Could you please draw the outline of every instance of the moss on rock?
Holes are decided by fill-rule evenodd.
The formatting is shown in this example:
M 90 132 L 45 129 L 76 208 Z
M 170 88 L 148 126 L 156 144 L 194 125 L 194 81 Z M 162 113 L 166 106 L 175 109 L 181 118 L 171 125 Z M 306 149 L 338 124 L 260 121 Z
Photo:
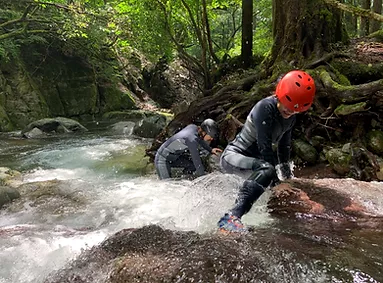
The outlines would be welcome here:
M 372 130 L 374 131 L 370 131 L 367 135 L 367 146 L 370 151 L 374 153 L 379 155 L 383 155 L 383 132 L 378 130 Z

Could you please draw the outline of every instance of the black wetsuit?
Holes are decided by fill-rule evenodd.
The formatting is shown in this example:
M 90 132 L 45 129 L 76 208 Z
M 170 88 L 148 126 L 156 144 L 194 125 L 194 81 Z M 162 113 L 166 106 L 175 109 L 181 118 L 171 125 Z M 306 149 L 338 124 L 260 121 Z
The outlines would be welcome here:
M 199 146 L 200 146 L 211 154 L 212 148 L 198 135 L 198 128 L 195 124 L 190 124 L 164 142 L 158 150 L 155 157 L 155 165 L 157 173 L 161 179 L 171 178 L 171 167 L 184 168 L 184 172 L 194 172 L 195 170 L 197 176 L 201 176 L 205 173 L 205 169 L 202 163 L 199 150 Z
M 241 217 L 251 209 L 252 205 L 272 182 L 277 179 L 275 165 L 279 163 L 284 164 L 286 178 L 292 174 L 287 165 L 290 157 L 291 135 L 293 126 L 295 123 L 295 115 L 285 120 L 281 115 L 277 107 L 278 102 L 276 96 L 270 96 L 259 101 L 253 108 L 249 114 L 245 123 L 241 131 L 232 142 L 229 143 L 221 156 L 221 167 L 225 172 L 237 174 L 247 178 L 240 190 L 235 207 L 230 211 L 234 216 Z M 272 145 L 278 143 L 278 147 L 277 152 L 279 160 L 276 160 Z

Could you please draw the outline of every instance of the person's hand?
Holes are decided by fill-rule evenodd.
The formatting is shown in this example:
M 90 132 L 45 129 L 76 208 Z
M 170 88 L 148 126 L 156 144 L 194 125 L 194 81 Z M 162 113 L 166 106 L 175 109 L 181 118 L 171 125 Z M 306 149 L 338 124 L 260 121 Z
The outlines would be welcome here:
M 290 179 L 292 178 L 292 174 L 291 170 L 290 165 L 289 163 L 285 163 L 281 164 L 280 168 L 282 175 L 283 178 L 286 179 Z
M 270 184 L 270 186 L 271 188 L 276 186 L 280 184 L 281 184 L 281 182 L 277 176 L 275 176 Z
M 215 155 L 218 155 L 218 153 L 222 153 L 222 150 L 218 148 L 213 148 L 211 153 Z

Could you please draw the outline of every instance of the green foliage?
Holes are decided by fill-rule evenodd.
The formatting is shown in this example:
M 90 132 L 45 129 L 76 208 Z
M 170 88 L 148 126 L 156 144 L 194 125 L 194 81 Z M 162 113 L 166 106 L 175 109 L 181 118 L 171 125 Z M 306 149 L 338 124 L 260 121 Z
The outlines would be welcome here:
M 272 1 L 270 0 L 255 1 L 254 11 L 255 15 L 255 30 L 253 40 L 253 53 L 257 55 L 261 55 L 265 56 L 267 52 L 271 49 L 273 43 L 272 34 Z
M 120 37 L 120 40 L 116 43 L 121 46 L 130 46 L 145 53 L 150 58 L 155 60 L 164 55 L 171 56 L 173 49 L 165 29 L 164 23 L 161 19 L 162 15 L 156 4 L 153 0 L 128 0 L 124 1 L 118 1 L 112 2 L 112 4 L 117 3 L 114 7 L 115 14 L 112 22 L 109 22 L 109 28 Z
M 117 65 L 112 63 L 116 53 L 126 52 L 126 50 L 137 50 L 153 61 L 165 56 L 171 58 L 181 49 L 199 61 L 203 54 L 202 44 L 206 44 L 206 31 L 204 26 L 202 1 L 196 0 L 44 0 L 25 1 L 3 0 L 0 4 L 0 25 L 6 24 L 6 28 L 0 29 L 0 60 L 8 60 L 13 56 L 17 56 L 19 45 L 45 44 L 57 37 L 63 41 L 62 48 L 66 53 L 74 54 L 89 61 L 94 67 L 96 73 L 105 72 L 116 73 Z M 241 51 L 241 0 L 206 0 L 206 9 L 214 52 L 220 59 L 238 56 Z M 254 54 L 265 54 L 269 49 L 272 43 L 271 30 L 271 0 L 254 1 L 254 39 L 253 46 Z M 212 58 L 208 58 L 211 66 L 213 65 Z
M 7 40 L 0 41 L 0 63 L 6 63 L 10 61 L 10 59 L 16 57 L 19 53 L 19 46 L 15 41 L 7 39 Z

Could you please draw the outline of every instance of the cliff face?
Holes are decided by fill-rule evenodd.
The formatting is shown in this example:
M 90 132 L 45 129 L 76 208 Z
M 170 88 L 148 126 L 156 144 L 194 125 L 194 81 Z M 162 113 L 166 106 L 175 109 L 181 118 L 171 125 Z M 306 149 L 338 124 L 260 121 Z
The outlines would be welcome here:
M 49 117 L 61 116 L 75 118 L 99 115 L 107 111 L 131 109 L 136 109 L 134 98 L 129 91 L 123 89 L 117 79 L 112 79 L 117 75 L 112 73 L 100 75 L 105 70 L 99 70 L 84 58 L 69 52 L 65 52 L 60 46 L 59 42 L 56 42 L 56 46 L 43 44 L 30 46 L 23 46 L 18 57 L 0 65 L 0 131 L 8 131 L 22 128 L 34 120 Z

